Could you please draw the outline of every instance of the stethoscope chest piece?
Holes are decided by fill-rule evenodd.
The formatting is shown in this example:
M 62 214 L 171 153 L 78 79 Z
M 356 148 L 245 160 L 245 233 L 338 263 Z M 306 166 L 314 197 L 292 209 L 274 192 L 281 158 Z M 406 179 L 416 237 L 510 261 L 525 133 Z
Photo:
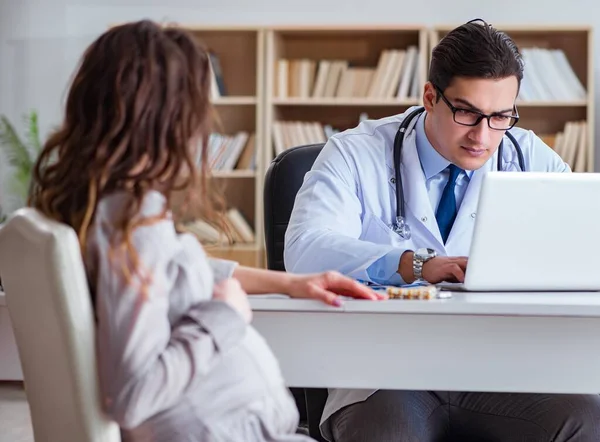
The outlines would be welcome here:
M 409 227 L 402 216 L 397 216 L 396 218 L 396 222 L 393 224 L 392 229 L 395 233 L 399 235 L 403 240 L 407 240 L 411 238 L 411 232 Z

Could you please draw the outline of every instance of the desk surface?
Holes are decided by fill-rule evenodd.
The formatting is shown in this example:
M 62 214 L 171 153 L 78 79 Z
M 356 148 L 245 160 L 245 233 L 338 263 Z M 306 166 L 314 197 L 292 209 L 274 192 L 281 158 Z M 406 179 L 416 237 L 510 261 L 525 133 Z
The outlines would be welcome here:
M 429 390 L 572 393 L 599 393 L 600 386 L 600 293 L 589 292 L 549 293 L 454 293 L 452 299 L 427 301 L 405 300 L 371 301 L 347 300 L 341 308 L 331 307 L 317 301 L 271 296 L 251 296 L 251 302 L 254 312 L 253 324 L 266 339 L 279 361 L 288 385 L 301 387 L 376 388 Z
M 253 310 L 260 311 L 326 312 L 335 313 L 351 312 L 355 313 L 410 314 L 505 315 L 546 316 L 600 317 L 600 292 L 520 292 L 501 293 L 495 292 L 479 293 L 453 292 L 450 299 L 419 300 L 401 300 L 371 301 L 346 299 L 341 307 L 332 307 L 318 301 L 303 299 L 293 299 L 280 295 L 252 295 L 250 299 Z

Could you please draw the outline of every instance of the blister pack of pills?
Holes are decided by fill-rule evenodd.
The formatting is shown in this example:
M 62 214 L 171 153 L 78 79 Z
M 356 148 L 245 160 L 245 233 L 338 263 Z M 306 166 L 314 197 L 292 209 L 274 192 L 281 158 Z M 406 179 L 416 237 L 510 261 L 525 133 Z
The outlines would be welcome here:
M 401 287 L 387 287 L 386 292 L 390 299 L 422 300 L 438 299 L 451 298 L 451 292 L 439 290 L 435 285 L 425 285 L 423 286 Z

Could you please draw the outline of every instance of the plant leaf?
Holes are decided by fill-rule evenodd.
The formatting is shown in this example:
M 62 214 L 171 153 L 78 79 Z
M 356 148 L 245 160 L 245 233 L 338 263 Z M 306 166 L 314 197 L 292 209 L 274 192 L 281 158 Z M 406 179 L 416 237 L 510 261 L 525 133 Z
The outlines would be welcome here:
M 21 197 L 13 192 L 14 182 L 16 180 L 17 170 L 8 160 L 5 150 L 0 149 L 0 217 L 7 216 L 17 209 L 23 206 L 24 202 Z
M 13 179 L 11 189 L 13 193 L 19 200 L 24 205 L 28 198 L 28 193 L 29 185 L 31 178 L 31 174 L 29 170 L 24 169 L 20 169 L 16 171 Z
M 31 169 L 32 165 L 27 148 L 21 140 L 9 120 L 3 115 L 0 119 L 0 147 L 5 153 L 10 163 L 20 169 Z
M 36 161 L 38 156 L 42 148 L 40 139 L 39 134 L 39 130 L 38 117 L 37 112 L 34 110 L 25 116 L 25 124 L 27 129 L 25 134 L 27 143 L 26 144 L 27 151 L 30 160 L 33 165 Z

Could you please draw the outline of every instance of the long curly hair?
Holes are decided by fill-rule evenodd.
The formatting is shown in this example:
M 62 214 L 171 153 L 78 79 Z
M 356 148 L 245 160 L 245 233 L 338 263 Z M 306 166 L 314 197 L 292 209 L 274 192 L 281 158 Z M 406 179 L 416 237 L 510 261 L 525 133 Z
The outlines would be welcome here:
M 195 214 L 216 226 L 222 226 L 222 198 L 209 189 L 208 139 L 213 123 L 213 111 L 209 100 L 210 72 L 208 53 L 189 35 L 180 29 L 164 27 L 149 21 L 140 21 L 114 27 L 103 34 L 86 50 L 68 93 L 64 121 L 59 129 L 49 137 L 35 166 L 30 204 L 51 218 L 71 226 L 78 234 L 80 245 L 85 253 L 89 226 L 93 222 L 98 202 L 106 195 L 125 189 L 133 198 L 115 227 L 120 243 L 114 246 L 127 251 L 128 263 L 124 270 L 131 279 L 130 270 L 137 270 L 139 261 L 131 242 L 132 232 L 138 227 L 165 217 L 171 208 L 171 198 L 175 192 L 184 194 L 182 209 L 200 210 Z M 160 190 L 168 201 L 162 214 L 152 219 L 142 219 L 139 214 L 144 195 L 151 190 Z M 196 155 L 200 156 L 201 169 L 197 168 Z

